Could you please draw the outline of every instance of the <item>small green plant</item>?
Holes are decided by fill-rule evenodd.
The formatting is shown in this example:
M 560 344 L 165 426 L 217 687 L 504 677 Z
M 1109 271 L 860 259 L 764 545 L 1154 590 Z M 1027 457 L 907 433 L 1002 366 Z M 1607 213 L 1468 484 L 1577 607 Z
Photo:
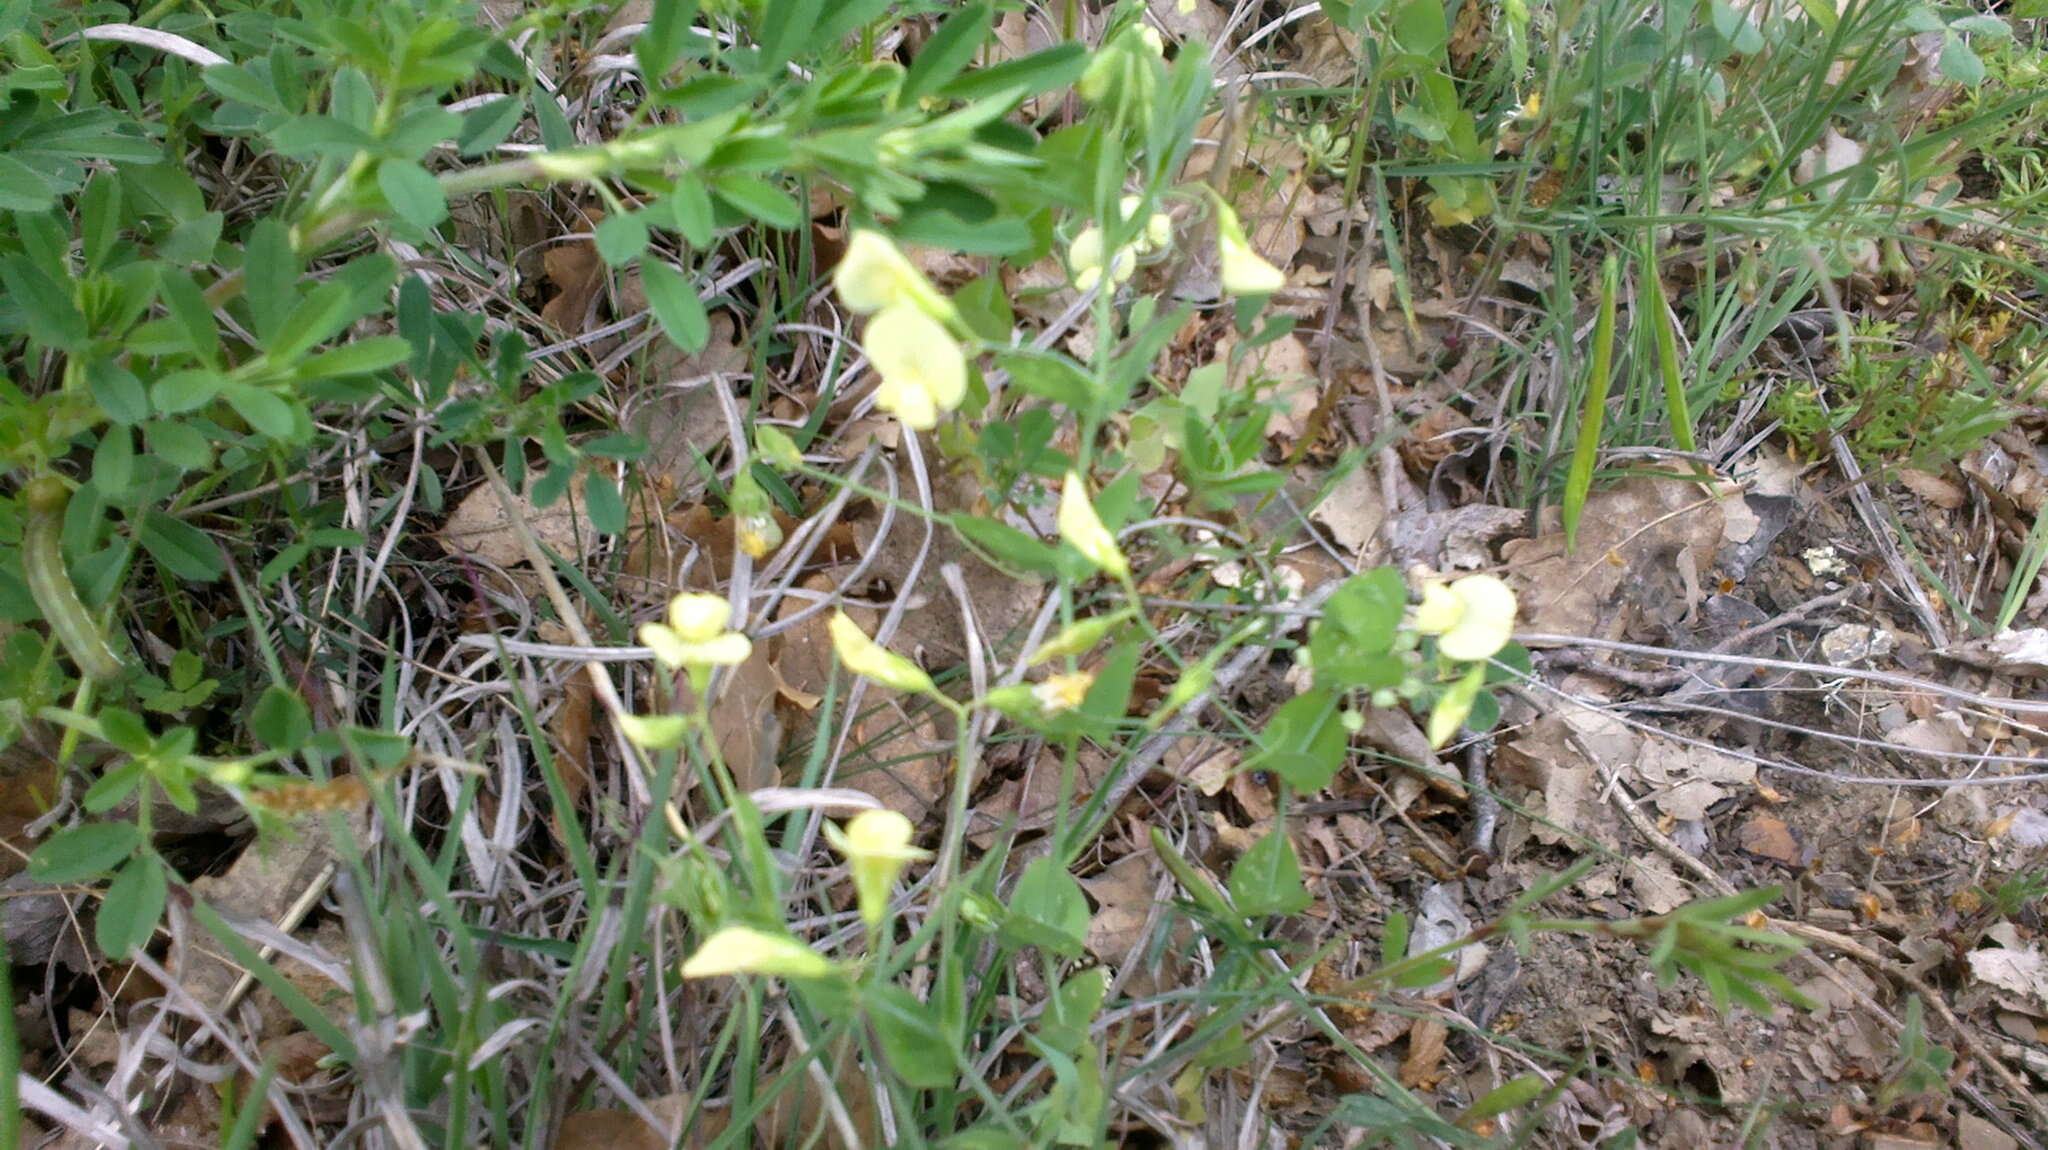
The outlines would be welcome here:
M 1848 341 L 1848 357 L 1824 388 L 1791 385 L 1777 392 L 1770 406 L 1788 438 L 1805 453 L 1824 458 L 1833 435 L 1843 435 L 1862 466 L 1938 466 L 1961 457 L 2011 421 L 2010 409 L 1971 372 L 1964 351 L 1949 352 L 1928 358 L 1902 345 L 1896 325 L 1888 323 L 1860 323 Z

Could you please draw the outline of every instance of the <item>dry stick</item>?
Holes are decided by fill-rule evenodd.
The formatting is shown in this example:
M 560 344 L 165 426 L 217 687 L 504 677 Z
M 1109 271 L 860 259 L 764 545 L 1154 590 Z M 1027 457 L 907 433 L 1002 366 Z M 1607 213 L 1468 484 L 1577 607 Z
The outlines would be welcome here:
M 1927 1002 L 1974 1059 L 1990 1068 L 2003 1085 L 2030 1110 L 2039 1129 L 2048 1130 L 2048 1109 L 2004 1062 L 1995 1057 L 1951 1010 L 1944 997 L 1908 969 L 1846 937 L 1801 922 L 1772 918 L 1769 926 L 1808 942 L 1835 950 L 1895 979 Z M 1738 890 L 1717 873 L 1670 840 L 1647 817 L 1622 785 L 1617 769 L 1582 747 L 1588 758 L 1601 765 L 1610 798 L 1632 828 L 1660 854 L 1695 875 L 1722 896 L 1733 896 Z M 2003 1116 L 1983 1099 L 1973 1099 L 1994 1121 L 2004 1126 Z M 1801 958 L 1825 972 L 1828 968 L 1818 957 L 1807 953 Z M 1895 1021 L 1880 1013 L 1879 1018 L 1895 1034 L 1899 1028 Z

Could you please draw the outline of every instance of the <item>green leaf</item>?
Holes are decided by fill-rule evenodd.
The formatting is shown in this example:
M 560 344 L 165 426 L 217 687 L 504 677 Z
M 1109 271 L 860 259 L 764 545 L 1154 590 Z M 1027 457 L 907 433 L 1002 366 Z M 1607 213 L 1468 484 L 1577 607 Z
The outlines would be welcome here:
M 1327 786 L 1342 764 L 1349 739 L 1337 716 L 1337 698 L 1326 690 L 1311 690 L 1281 704 L 1258 737 L 1259 750 L 1247 767 L 1274 771 L 1298 791 L 1311 792 Z
M 646 249 L 650 237 L 646 222 L 641 212 L 622 212 L 607 216 L 594 228 L 594 244 L 600 256 L 608 266 L 619 267 L 638 257 Z
M 1974 87 L 1982 83 L 1987 73 L 1986 67 L 1978 55 L 1964 39 L 1952 32 L 1945 34 L 1943 47 L 1939 57 L 1940 71 L 1950 79 L 1967 87 Z
M 803 223 L 803 215 L 795 199 L 778 186 L 758 177 L 738 174 L 726 174 L 716 180 L 714 190 L 718 197 L 748 216 L 776 229 L 789 231 Z
M 969 65 L 982 44 L 988 40 L 992 22 L 992 10 L 987 3 L 976 3 L 960 9 L 946 19 L 919 51 L 904 75 L 897 103 L 903 106 L 913 106 L 920 97 L 955 77 Z
M 367 374 L 381 371 L 407 361 L 412 356 L 412 347 L 407 339 L 397 336 L 381 336 L 358 340 L 312 356 L 301 363 L 294 373 L 301 379 L 308 379 Z
M 1544 1078 L 1534 1074 L 1527 1074 L 1514 1078 L 1490 1091 L 1471 1104 L 1458 1118 L 1458 1124 L 1469 1129 L 1484 1121 L 1536 1100 L 1550 1087 Z
M 707 186 L 701 177 L 693 173 L 686 173 L 677 183 L 665 202 L 669 209 L 673 226 L 691 247 L 701 249 L 709 245 L 714 235 L 714 209 Z
M 109 420 L 124 426 L 132 426 L 145 420 L 151 415 L 148 393 L 138 377 L 131 371 L 108 359 L 93 362 L 87 369 L 87 384 L 93 397 Z
M 277 91 L 269 81 L 244 65 L 232 63 L 221 63 L 208 66 L 201 71 L 201 80 L 206 87 L 224 98 L 266 110 L 283 110 Z
M 1082 368 L 1057 353 L 1008 352 L 996 356 L 997 365 L 1010 373 L 1012 382 L 1023 392 L 1062 404 L 1077 414 L 1086 415 L 1095 411 L 1100 404 L 1101 390 Z
M 903 986 L 878 982 L 863 988 L 862 995 L 868 1017 L 891 1068 L 907 1085 L 917 1089 L 936 1089 L 951 1086 L 959 1076 L 952 1042 L 937 1024 L 938 1014 Z
M 271 390 L 229 380 L 223 388 L 223 393 L 229 404 L 258 433 L 281 442 L 291 442 L 296 436 L 297 422 L 292 404 Z
M 1015 941 L 1035 946 L 1060 957 L 1077 957 L 1082 952 L 1089 916 L 1086 898 L 1076 880 L 1054 858 L 1040 857 L 1027 866 L 1012 892 L 1008 915 L 1002 930 Z
M 1003 93 L 1023 97 L 1067 86 L 1079 78 L 1088 66 L 1087 47 L 1080 42 L 1066 42 L 1019 59 L 1011 60 L 963 74 L 941 87 L 935 94 L 944 99 L 970 102 Z
M 1589 493 L 1601 442 L 1611 375 L 1618 279 L 1618 262 L 1611 253 L 1603 264 L 1601 296 L 1593 338 L 1592 359 L 1578 431 L 1562 498 L 1561 515 L 1568 551 L 1574 550 L 1579 522 Z
M 81 348 L 89 338 L 86 321 L 73 302 L 71 281 L 68 276 L 60 283 L 20 253 L 0 258 L 0 286 L 4 286 L 9 301 L 18 307 L 31 326 L 28 334 L 41 344 L 68 352 Z
M 401 219 L 421 231 L 431 230 L 448 216 L 446 195 L 439 181 L 420 164 L 387 158 L 378 167 L 378 185 L 395 214 Z
M 140 829 L 132 822 L 85 823 L 59 832 L 41 844 L 30 856 L 27 871 L 36 880 L 49 883 L 70 883 L 97 876 L 111 870 L 130 857 L 140 843 Z
M 166 571 L 175 577 L 201 583 L 210 582 L 220 577 L 225 567 L 218 547 L 203 531 L 152 508 L 144 514 L 138 533 L 139 542 Z
M 132 431 L 126 426 L 112 425 L 103 430 L 95 450 L 92 472 L 93 483 L 108 500 L 118 500 L 127 493 L 133 480 L 135 456 Z
M 627 524 L 627 509 L 617 486 L 608 475 L 593 472 L 585 476 L 583 491 L 586 512 L 593 527 L 598 533 L 609 536 L 624 534 Z
M 145 442 L 151 454 L 177 468 L 187 471 L 203 470 L 211 465 L 213 458 L 212 449 L 205 437 L 195 429 L 182 423 L 158 420 L 144 425 Z
M 133 859 L 121 870 L 109 887 L 99 909 L 95 927 L 96 940 L 103 954 L 114 959 L 125 958 L 148 942 L 163 912 L 167 895 L 167 883 L 162 862 L 149 854 Z
M 1311 900 L 1305 889 L 1296 853 L 1283 826 L 1277 824 L 1268 834 L 1256 842 L 1232 866 L 1228 879 L 1228 889 L 1239 912 L 1250 917 L 1296 913 L 1306 908 Z
M 644 292 L 657 321 L 669 339 L 684 351 L 695 353 L 706 347 L 709 336 L 708 316 L 692 282 L 665 262 L 650 259 L 642 262 L 641 271 Z
M 250 721 L 252 733 L 272 750 L 293 752 L 304 746 L 312 731 L 311 713 L 307 705 L 295 691 L 278 684 L 273 684 L 265 688 L 251 712 Z
M 173 319 L 184 334 L 193 353 L 209 368 L 219 367 L 220 348 L 218 328 L 213 312 L 202 291 L 188 274 L 177 271 L 168 271 L 161 277 L 160 288 L 161 297 Z
M 1037 539 L 1017 528 L 991 519 L 962 512 L 953 514 L 950 521 L 957 534 L 965 541 L 984 552 L 999 565 L 1035 574 L 1056 575 L 1066 569 L 1062 549 Z
M 474 157 L 493 150 L 506 140 L 523 117 L 525 109 L 524 97 L 514 93 L 469 110 L 464 116 L 457 138 L 458 151 L 465 157 Z
M 170 373 L 160 378 L 151 386 L 150 399 L 157 412 L 168 415 L 175 415 L 197 410 L 212 402 L 221 392 L 227 381 L 219 373 L 209 369 L 192 369 Z
M 54 205 L 57 190 L 32 168 L 11 156 L 0 152 L 0 210 L 27 212 L 40 212 Z

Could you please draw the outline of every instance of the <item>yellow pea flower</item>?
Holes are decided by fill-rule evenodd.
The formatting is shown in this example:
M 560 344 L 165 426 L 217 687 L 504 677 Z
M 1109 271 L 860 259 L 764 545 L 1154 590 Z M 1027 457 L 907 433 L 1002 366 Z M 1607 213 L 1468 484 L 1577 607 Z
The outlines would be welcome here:
M 936 694 L 936 688 L 928 674 L 908 659 L 879 645 L 843 612 L 836 612 L 828 626 L 836 655 L 850 671 L 888 687 L 906 692 Z
M 1083 481 L 1077 472 L 1070 471 L 1065 478 L 1056 520 L 1061 539 L 1071 545 L 1100 570 L 1120 580 L 1129 578 L 1129 566 L 1115 539 L 1102 522 L 1092 504 Z
M 939 322 L 911 303 L 893 303 L 870 319 L 862 343 L 881 380 L 876 392 L 876 404 L 915 430 L 928 430 L 936 425 L 939 415 L 957 408 L 966 396 L 966 357 L 960 345 Z
M 856 228 L 849 237 L 847 249 L 833 275 L 834 286 L 844 306 L 859 314 L 877 313 L 898 305 L 909 304 L 933 319 L 948 320 L 956 314 L 951 301 L 938 291 L 892 240 L 878 232 Z
M 693 955 L 682 964 L 681 975 L 686 979 L 746 974 L 799 978 L 820 978 L 830 976 L 837 968 L 830 960 L 790 936 L 742 926 L 733 926 L 720 929 L 704 941 Z
M 1260 256 L 1252 249 L 1235 212 L 1218 197 L 1217 202 L 1219 277 L 1224 290 L 1234 295 L 1249 296 L 1268 295 L 1285 286 L 1287 277 L 1281 270 Z
M 1032 696 L 1042 714 L 1049 716 L 1060 714 L 1079 706 L 1094 683 L 1095 675 L 1089 672 L 1077 672 L 1069 674 L 1053 674 L 1032 689 Z
M 1474 575 L 1461 578 L 1445 587 L 1437 583 L 1425 588 L 1423 602 L 1416 611 L 1415 630 L 1438 637 L 1438 649 L 1448 658 L 1460 661 L 1479 661 L 1489 659 L 1506 645 L 1513 631 L 1518 607 L 1516 595 L 1504 581 L 1493 575 Z
M 849 862 L 861 916 L 870 930 L 878 928 L 886 916 L 889 891 L 908 863 L 930 858 L 932 853 L 910 844 L 915 830 L 909 819 L 894 810 L 867 810 L 849 820 L 843 829 L 828 823 L 825 827 L 826 838 Z
M 731 604 L 721 596 L 702 593 L 683 593 L 671 600 L 665 623 L 651 622 L 642 625 L 638 633 L 642 643 L 653 649 L 657 661 L 671 670 L 740 664 L 751 655 L 751 642 L 746 636 L 726 629 L 731 616 Z
M 1471 713 L 1484 681 L 1485 667 L 1483 663 L 1474 663 L 1461 677 L 1440 695 L 1432 710 L 1428 725 L 1427 735 L 1432 748 L 1441 748 L 1454 736 Z

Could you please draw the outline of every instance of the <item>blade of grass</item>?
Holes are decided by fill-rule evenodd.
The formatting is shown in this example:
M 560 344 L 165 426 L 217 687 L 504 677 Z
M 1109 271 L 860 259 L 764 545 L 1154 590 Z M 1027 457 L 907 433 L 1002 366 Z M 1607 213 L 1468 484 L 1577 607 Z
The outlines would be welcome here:
M 1649 252 L 1645 261 L 1643 279 L 1647 297 L 1644 308 L 1655 343 L 1657 360 L 1666 400 L 1666 412 L 1674 444 L 1681 450 L 1689 453 L 1697 450 L 1693 424 L 1683 380 L 1675 330 L 1669 313 L 1667 299 L 1661 283 L 1654 252 Z
M 1575 550 L 1577 529 L 1590 488 L 1604 425 L 1605 406 L 1610 388 L 1618 274 L 1618 261 L 1610 253 L 1604 262 L 1601 280 L 1601 299 L 1593 339 L 1593 352 L 1585 399 L 1562 501 L 1562 519 L 1568 550 Z

